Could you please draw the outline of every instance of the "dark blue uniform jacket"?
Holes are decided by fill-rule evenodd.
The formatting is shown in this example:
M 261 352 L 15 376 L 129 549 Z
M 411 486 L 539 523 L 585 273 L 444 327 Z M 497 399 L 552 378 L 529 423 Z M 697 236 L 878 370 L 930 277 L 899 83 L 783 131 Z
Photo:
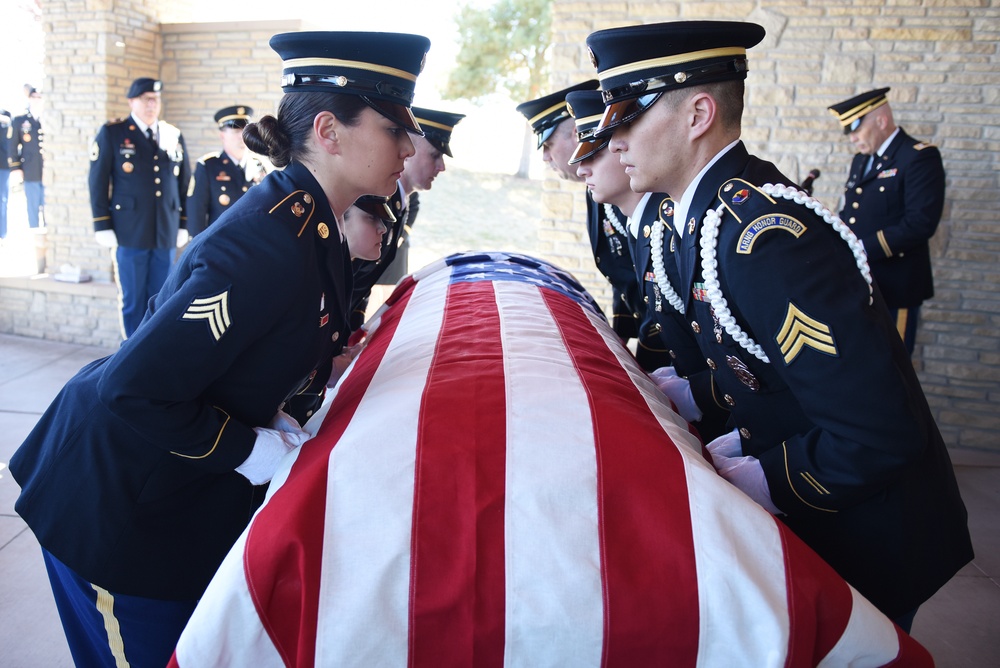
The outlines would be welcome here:
M 677 308 L 686 309 L 684 297 L 688 291 L 680 289 L 680 272 L 672 254 L 676 251 L 676 239 L 673 235 L 673 220 L 674 202 L 667 194 L 652 193 L 641 210 L 635 212 L 638 217 L 637 236 L 634 243 L 636 276 L 644 294 L 644 310 L 640 328 L 638 359 L 656 359 L 656 368 L 670 365 L 675 367 L 677 374 L 691 382 L 693 396 L 713 396 L 713 380 L 705 356 L 698 345 L 686 314 Z M 715 401 L 703 401 L 699 405 L 703 413 L 702 419 L 695 425 L 703 439 L 707 442 L 731 430 L 727 425 L 729 410 Z M 661 291 L 653 261 L 652 242 L 658 238 L 661 245 L 662 268 L 666 282 L 673 295 Z
M 205 233 L 196 237 L 173 270 L 138 329 L 115 354 L 87 365 L 66 385 L 11 460 L 10 470 L 23 490 L 15 506 L 44 547 L 81 576 L 113 592 L 162 599 L 191 600 L 199 598 L 212 575 L 261 502 L 266 487 L 255 487 L 233 470 L 249 456 L 256 437 L 253 427 L 267 426 L 289 397 L 322 389 L 346 337 L 351 278 L 348 250 L 320 187 L 306 168 L 296 163 L 267 177 Z
M 844 204 L 840 216 L 863 242 L 868 255 L 872 273 L 878 283 L 887 304 L 890 309 L 915 307 L 933 296 L 933 281 L 928 241 L 934 235 L 942 214 L 945 196 L 945 174 L 940 153 L 935 146 L 921 142 L 909 136 L 901 129 L 881 157 L 877 157 L 870 171 L 863 175 L 869 156 L 862 154 L 854 155 L 845 189 Z
M 944 443 L 932 417 L 912 365 L 877 289 L 872 296 L 847 244 L 823 219 L 802 205 L 768 196 L 757 187 L 767 183 L 790 183 L 773 165 L 750 156 L 740 142 L 711 167 L 699 184 L 688 215 L 698 228 L 677 241 L 676 256 L 692 331 L 714 371 L 716 389 L 741 436 L 743 453 L 760 459 L 774 504 L 785 513 L 784 521 L 847 580 L 890 617 L 906 613 L 928 598 L 973 557 L 966 515 Z M 714 304 L 698 245 L 706 210 L 724 207 L 716 245 L 719 287 L 736 325 L 758 345 L 769 361 L 762 361 L 734 340 L 739 334 Z
M 595 263 L 601 274 L 605 276 L 612 286 L 612 328 L 623 341 L 638 336 L 638 322 L 642 312 L 642 295 L 636 279 L 629 243 L 627 229 L 623 233 L 614 226 L 605 211 L 603 204 L 595 202 L 588 190 L 586 196 L 588 223 L 588 234 Z M 627 218 L 617 207 L 612 209 L 623 229 L 627 223 Z
M 106 123 L 98 133 L 91 148 L 89 180 L 89 188 L 95 231 L 114 229 L 119 246 L 142 249 L 171 249 L 176 247 L 178 227 L 187 227 L 184 209 L 190 174 L 183 135 L 171 152 L 154 146 L 140 130 L 131 117 Z
M 10 162 L 11 168 L 22 170 L 23 180 L 29 182 L 42 182 L 44 155 L 43 134 L 40 122 L 31 113 L 13 118 L 11 125 Z
M 186 201 L 187 229 L 191 236 L 201 233 L 242 197 L 256 181 L 246 178 L 246 170 L 224 152 L 219 151 L 204 156 L 197 161 Z M 247 160 L 252 162 L 258 173 L 263 177 L 264 169 L 253 156 L 247 156 Z

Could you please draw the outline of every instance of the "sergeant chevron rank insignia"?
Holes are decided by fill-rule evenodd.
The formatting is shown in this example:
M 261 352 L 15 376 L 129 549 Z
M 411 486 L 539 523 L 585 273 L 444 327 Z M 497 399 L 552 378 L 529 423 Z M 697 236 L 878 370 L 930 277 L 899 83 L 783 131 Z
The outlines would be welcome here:
M 212 335 L 216 341 L 220 340 L 231 325 L 231 320 L 228 305 L 228 290 L 214 296 L 194 299 L 180 318 L 186 320 L 206 320 Z
M 839 355 L 829 326 L 809 316 L 790 301 L 788 307 L 784 321 L 775 339 L 779 346 L 787 367 L 805 347 L 810 347 L 819 352 L 835 357 Z

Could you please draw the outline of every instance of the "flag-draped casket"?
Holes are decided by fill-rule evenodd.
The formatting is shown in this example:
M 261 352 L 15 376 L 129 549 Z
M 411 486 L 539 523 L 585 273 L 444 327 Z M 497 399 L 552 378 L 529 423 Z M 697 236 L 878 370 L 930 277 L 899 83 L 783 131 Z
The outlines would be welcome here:
M 523 255 L 485 253 L 452 256 L 405 278 L 368 326 L 368 343 L 310 426 L 316 436 L 290 456 L 272 484 L 268 499 L 224 562 L 181 637 L 173 662 L 183 668 L 230 666 L 525 666 L 721 666 L 829 666 L 932 665 L 926 651 L 893 625 L 775 519 L 717 475 L 703 457 L 700 442 L 637 365 L 590 298 L 569 274 Z

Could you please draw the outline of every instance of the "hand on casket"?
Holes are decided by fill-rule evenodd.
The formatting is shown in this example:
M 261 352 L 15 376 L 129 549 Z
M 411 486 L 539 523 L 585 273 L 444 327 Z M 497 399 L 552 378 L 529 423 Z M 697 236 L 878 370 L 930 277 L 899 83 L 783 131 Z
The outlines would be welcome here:
M 678 376 L 675 368 L 671 366 L 658 368 L 649 374 L 654 383 L 674 405 L 678 413 L 688 422 L 699 422 L 704 415 L 695 402 L 689 380 Z
M 366 345 L 366 339 L 362 339 L 360 343 L 344 348 L 340 354 L 333 358 L 333 368 L 329 379 L 327 383 L 327 387 L 334 387 L 340 378 L 355 358 L 359 355 Z
M 741 440 L 737 429 L 715 439 L 706 446 L 712 458 L 713 465 L 721 476 L 739 489 L 773 515 L 783 514 L 772 502 L 766 478 L 759 460 L 749 456 L 742 456 Z
M 279 410 L 267 428 L 254 427 L 257 437 L 250 455 L 236 470 L 256 486 L 270 481 L 277 469 L 282 458 L 290 451 L 298 447 L 311 437 L 309 433 L 301 429 L 297 421 L 287 414 Z

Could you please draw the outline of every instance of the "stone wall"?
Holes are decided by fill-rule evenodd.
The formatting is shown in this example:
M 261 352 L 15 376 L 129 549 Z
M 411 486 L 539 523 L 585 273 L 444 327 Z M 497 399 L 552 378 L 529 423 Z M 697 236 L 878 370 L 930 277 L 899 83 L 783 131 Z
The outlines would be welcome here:
M 100 126 L 108 120 L 129 114 L 125 93 L 131 80 L 142 75 L 164 80 L 161 118 L 178 126 L 186 136 L 190 163 L 219 144 L 212 117 L 217 108 L 243 102 L 263 113 L 270 112 L 279 96 L 280 61 L 266 43 L 275 32 L 300 29 L 301 21 L 194 24 L 161 24 L 164 19 L 178 20 L 190 15 L 192 0 L 44 0 L 43 7 L 46 59 L 45 166 L 47 235 L 43 236 L 47 268 L 54 273 L 64 264 L 78 265 L 95 279 L 90 284 L 64 285 L 46 277 L 0 279 L 0 332 L 91 345 L 115 347 L 120 343 L 118 299 L 112 276 L 110 251 L 95 244 L 87 181 L 90 146 Z
M 698 2 L 553 0 L 553 90 L 594 76 L 584 41 L 594 30 L 623 25 L 673 20 L 750 20 L 766 26 L 766 41 L 749 51 L 750 71 L 743 137 L 750 151 L 775 162 L 787 175 L 800 181 L 812 167 L 823 173 L 816 182 L 815 197 L 836 206 L 853 151 L 826 106 L 871 88 L 891 85 L 890 99 L 897 122 L 913 135 L 939 145 L 947 172 L 947 202 L 941 226 L 932 242 L 937 296 L 925 304 L 914 360 L 940 427 L 950 445 L 1000 451 L 1000 264 L 1000 234 L 996 204 L 1000 199 L 1000 4 L 995 0 L 726 0 Z M 578 187 L 550 178 L 546 184 L 547 213 L 541 232 L 547 256 L 575 271 L 596 293 L 607 300 L 606 282 L 586 260 L 589 250 L 582 226 L 584 199 Z

